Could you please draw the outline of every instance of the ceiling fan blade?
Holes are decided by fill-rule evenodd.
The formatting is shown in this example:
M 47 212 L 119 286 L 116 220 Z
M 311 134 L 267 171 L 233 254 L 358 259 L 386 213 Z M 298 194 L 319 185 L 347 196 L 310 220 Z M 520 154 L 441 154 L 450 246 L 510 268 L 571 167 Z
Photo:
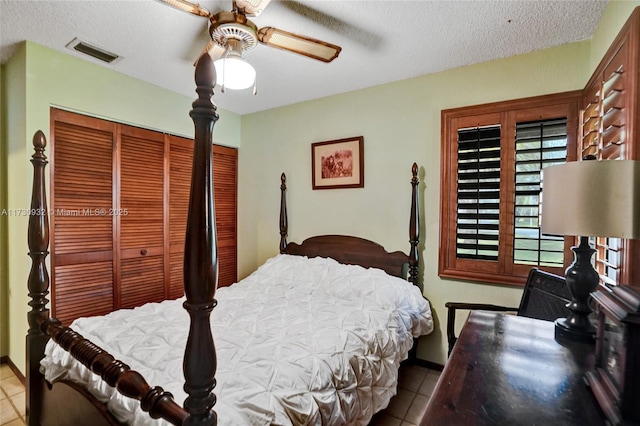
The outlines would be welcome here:
M 234 0 L 234 9 L 243 14 L 250 17 L 255 17 L 259 16 L 270 2 L 272 0 Z
M 226 51 L 226 49 L 218 44 L 216 43 L 212 40 L 207 46 L 207 50 L 211 57 L 212 57 L 213 61 L 215 61 L 223 56 Z
M 199 16 L 207 17 L 208 18 L 212 16 L 210 12 L 206 9 L 202 7 L 198 4 L 192 3 L 187 0 L 157 0 L 163 3 L 169 5 L 179 10 L 192 14 Z
M 194 66 L 196 65 L 197 61 L 202 54 L 207 53 L 212 57 L 213 61 L 215 61 L 221 57 L 225 53 L 226 49 L 216 43 L 211 39 L 198 57 L 194 62 Z
M 258 35 L 258 40 L 262 43 L 267 45 L 303 55 L 315 59 L 325 62 L 330 62 L 337 57 L 341 51 L 341 47 L 333 44 L 270 27 L 264 27 L 259 30 Z
M 347 38 L 371 49 L 376 49 L 384 43 L 383 37 L 378 33 L 369 30 L 357 24 L 358 20 L 347 19 L 329 14 L 307 4 L 292 0 L 278 2 L 278 6 L 286 9 L 315 23 L 322 25 L 345 38 Z

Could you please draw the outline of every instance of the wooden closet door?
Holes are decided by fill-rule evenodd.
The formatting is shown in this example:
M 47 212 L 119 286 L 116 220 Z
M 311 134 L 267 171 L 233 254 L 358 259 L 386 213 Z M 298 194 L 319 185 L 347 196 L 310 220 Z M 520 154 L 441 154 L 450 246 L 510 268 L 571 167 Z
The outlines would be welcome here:
M 215 206 L 218 255 L 218 287 L 228 286 L 236 282 L 237 274 L 237 149 L 213 145 L 214 202 Z M 193 140 L 174 136 L 170 136 L 170 173 L 169 194 L 170 276 L 170 298 L 176 298 L 183 295 L 183 272 L 184 246 L 191 177 L 193 150 Z
M 114 309 L 113 277 L 113 218 L 109 213 L 113 206 L 113 159 L 115 124 L 51 108 L 51 189 L 50 212 L 52 289 L 51 303 L 53 313 L 65 326 L 78 317 L 105 314 Z
M 217 232 L 219 273 L 218 282 L 219 287 L 228 286 L 236 282 L 237 278 L 237 160 L 237 149 L 214 145 L 213 150 L 214 198 L 216 213 L 216 228 Z
M 120 183 L 118 204 L 119 236 L 118 244 L 120 257 L 119 271 L 120 281 L 119 286 L 120 308 L 128 308 L 154 301 L 161 301 L 165 299 L 164 232 L 165 227 L 164 200 L 165 176 L 165 160 L 164 135 L 153 131 L 121 125 L 120 142 Z
M 193 152 L 193 140 L 173 136 L 169 136 L 170 150 L 169 212 L 170 274 L 169 297 L 173 299 L 180 297 L 184 294 L 183 277 L 184 246 L 185 242 L 188 206 L 190 194 L 191 176 Z
M 193 146 L 192 140 L 58 110 L 52 108 L 51 201 L 51 220 L 52 313 L 67 325 L 79 316 L 102 315 L 117 309 L 134 307 L 148 302 L 180 297 L 183 293 L 183 264 L 188 204 L 190 192 Z M 220 286 L 230 285 L 237 280 L 236 234 L 237 149 L 213 145 L 214 177 Z

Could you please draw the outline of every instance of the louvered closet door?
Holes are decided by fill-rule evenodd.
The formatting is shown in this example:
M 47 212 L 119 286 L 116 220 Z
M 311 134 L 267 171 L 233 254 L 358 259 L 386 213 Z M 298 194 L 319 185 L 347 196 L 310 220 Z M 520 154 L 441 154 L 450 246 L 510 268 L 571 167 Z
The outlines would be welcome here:
M 165 300 L 164 231 L 164 189 L 165 185 L 164 150 L 164 135 L 157 132 L 122 125 L 120 139 L 120 197 L 119 201 L 120 213 L 119 219 L 120 285 L 120 307 L 128 308 L 154 301 Z
M 114 309 L 113 280 L 113 217 L 108 214 L 112 207 L 114 123 L 52 109 L 51 202 L 50 226 L 51 231 L 52 293 L 52 314 L 68 326 L 72 320 L 82 316 L 106 314 Z
M 219 276 L 218 287 L 232 285 L 237 279 L 237 201 L 237 149 L 214 145 L 213 150 L 214 183 L 215 191 L 214 195 L 216 214 L 216 225 L 218 245 Z
M 214 198 L 216 214 L 216 223 L 218 254 L 218 287 L 232 285 L 237 279 L 237 230 L 236 226 L 237 216 L 237 149 L 213 145 L 213 152 Z M 175 298 L 184 295 L 183 279 L 184 244 L 191 177 L 193 148 L 193 141 L 189 139 L 170 136 L 170 177 L 169 192 L 170 196 L 169 211 L 170 261 L 170 297 Z
M 184 295 L 183 274 L 184 247 L 186 231 L 187 216 L 190 192 L 193 151 L 193 141 L 188 139 L 170 136 L 170 164 L 169 205 L 170 267 L 170 284 L 169 288 L 170 298 L 177 298 Z

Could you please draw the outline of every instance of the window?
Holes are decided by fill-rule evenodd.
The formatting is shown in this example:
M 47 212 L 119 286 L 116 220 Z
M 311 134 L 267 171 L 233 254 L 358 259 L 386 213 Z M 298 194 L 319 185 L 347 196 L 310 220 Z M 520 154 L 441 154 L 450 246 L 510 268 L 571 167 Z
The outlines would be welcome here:
M 504 284 L 523 284 L 531 267 L 536 266 L 562 275 L 565 264 L 571 263 L 572 255 L 569 249 L 574 241 L 557 236 L 543 235 L 540 231 L 541 188 L 543 184 L 540 172 L 545 167 L 576 159 L 576 138 L 580 92 L 570 92 L 442 111 L 442 161 L 439 275 L 443 277 Z
M 541 170 L 548 166 L 565 163 L 567 159 L 567 121 L 566 117 L 556 119 L 540 120 L 516 124 L 515 149 L 515 194 L 514 217 L 514 263 L 536 266 L 563 268 L 564 259 L 564 239 L 557 236 L 544 235 L 540 233 L 541 177 Z
M 498 260 L 499 214 L 500 173 L 500 126 L 491 126 L 482 128 L 462 129 L 458 130 L 458 160 L 456 242 L 456 254 L 458 258 L 494 260 Z
M 617 285 L 621 277 L 620 271 L 623 259 L 622 254 L 624 240 L 619 238 L 599 237 L 600 238 L 590 237 L 590 245 L 596 249 L 595 262 L 595 268 L 599 273 L 601 282 L 608 286 Z

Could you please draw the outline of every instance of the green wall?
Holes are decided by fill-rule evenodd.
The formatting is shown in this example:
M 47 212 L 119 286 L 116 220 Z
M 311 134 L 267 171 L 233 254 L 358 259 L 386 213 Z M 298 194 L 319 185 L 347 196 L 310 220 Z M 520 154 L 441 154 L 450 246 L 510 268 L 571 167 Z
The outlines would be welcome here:
M 193 123 L 188 115 L 193 101 L 197 95 L 186 97 L 124 75 L 97 65 L 27 41 L 3 68 L 3 92 L 5 99 L 2 109 L 7 111 L 6 127 L 8 146 L 7 158 L 8 164 L 6 187 L 8 208 L 20 209 L 29 207 L 32 178 L 32 167 L 29 160 L 33 152 L 31 140 L 34 133 L 41 128 L 49 136 L 49 111 L 52 106 L 112 120 L 186 136 L 193 135 Z M 0 327 L 0 336 L 8 341 L 7 355 L 20 368 L 24 368 L 27 304 L 27 280 L 30 264 L 27 254 L 27 217 L 11 216 L 6 218 L 8 227 L 7 241 L 10 248 L 1 263 L 6 279 L 1 285 L 0 294 L 7 294 L 7 299 L 0 299 L 0 308 L 8 313 L 8 318 Z M 238 147 L 240 143 L 240 116 L 223 110 L 218 110 L 221 118 L 214 131 L 215 143 Z
M 25 103 L 26 97 L 26 51 L 21 48 L 5 66 L 2 74 L 3 126 L 2 133 L 3 137 L 2 166 L 6 165 L 2 186 L 2 196 L 8 209 L 12 205 L 29 207 L 22 201 L 26 198 L 24 182 L 14 181 L 10 178 L 13 173 L 19 175 L 26 165 L 17 164 L 21 161 L 20 151 L 24 151 L 26 112 Z M 26 304 L 25 313 L 18 324 L 23 326 L 22 340 L 18 343 L 11 342 L 11 325 L 16 322 L 10 316 L 15 311 L 12 301 L 15 301 L 16 291 L 9 285 L 10 281 L 11 262 L 17 259 L 17 253 L 21 251 L 24 257 L 19 267 L 27 271 L 27 259 L 26 252 L 23 248 L 26 243 L 26 226 L 22 239 L 25 243 L 16 247 L 11 242 L 11 229 L 13 217 L 3 215 L 2 220 L 4 228 L 3 243 L 7 250 L 2 252 L 3 258 L 0 262 L 4 268 L 0 276 L 0 291 L 3 295 L 2 312 L 3 320 L 0 326 L 0 333 L 6 345 L 6 354 L 20 367 L 24 361 L 24 355 L 17 357 L 11 350 L 11 346 L 19 345 L 18 349 L 24 353 L 26 330 Z M 17 290 L 17 294 L 26 293 L 26 274 L 22 289 Z
M 440 173 L 440 128 L 441 110 L 450 108 L 579 89 L 583 88 L 599 60 L 592 60 L 593 45 L 602 45 L 601 39 L 611 40 L 632 9 L 628 4 L 620 5 L 613 2 L 600 26 L 597 39 L 570 44 L 513 57 L 470 66 L 248 115 L 242 116 L 242 149 L 240 153 L 239 228 L 239 276 L 247 275 L 266 259 L 278 253 L 279 176 L 282 171 L 287 172 L 289 227 L 289 240 L 298 242 L 311 235 L 326 233 L 352 234 L 378 241 L 389 250 L 408 250 L 408 225 L 411 163 L 417 162 L 421 169 L 421 274 L 424 295 L 430 300 L 436 321 L 435 333 L 421 339 L 418 357 L 441 364 L 446 361 L 446 301 L 471 301 L 518 306 L 521 295 L 519 288 L 440 279 L 437 272 L 438 264 Z M 311 187 L 310 144 L 315 142 L 358 136 L 364 135 L 365 188 L 313 191 Z M 465 314 L 459 316 L 458 328 L 463 324 Z
M 0 324 L 4 324 L 8 323 L 7 308 L 7 296 L 6 275 L 7 268 L 6 263 L 6 250 L 7 232 L 6 227 L 7 221 L 5 217 L 0 213 Z M 5 151 L 6 147 L 6 137 L 3 124 L 5 120 L 4 114 L 7 110 L 3 107 L 4 103 L 3 94 L 3 75 L 4 67 L 0 65 L 0 212 L 6 207 L 6 167 L 7 169 L 6 159 L 7 155 Z M 8 335 L 0 325 L 0 359 L 8 355 Z
M 278 251 L 278 189 L 280 172 L 286 171 L 288 179 L 289 240 L 298 242 L 311 235 L 327 233 L 353 234 L 379 242 L 388 250 L 409 250 L 410 167 L 415 160 L 421 168 L 421 255 L 424 295 L 430 300 L 436 320 L 436 331 L 431 335 L 420 340 L 418 357 L 442 364 L 446 361 L 446 313 L 443 306 L 446 301 L 473 301 L 518 306 L 522 289 L 440 279 L 437 273 L 439 228 L 440 164 L 440 114 L 443 109 L 570 90 L 581 89 L 589 76 L 589 42 L 581 42 L 510 58 L 466 67 L 249 115 L 242 117 L 242 149 L 240 153 L 240 168 L 246 172 L 240 175 L 239 208 L 240 274 L 246 274 Z M 364 135 L 365 188 L 313 191 L 311 187 L 310 143 L 336 139 Z M 266 186 L 258 193 L 245 189 Z M 257 236 L 253 242 L 248 235 Z
M 600 61 L 612 43 L 622 27 L 636 7 L 640 6 L 640 0 L 610 0 L 591 40 L 591 71 L 595 70 Z
M 6 208 L 7 202 L 7 160 L 7 137 L 5 124 L 7 121 L 7 109 L 3 106 L 7 103 L 4 98 L 5 92 L 3 88 L 6 74 L 4 66 L 0 66 L 0 212 Z M 7 231 L 8 233 L 7 225 L 8 219 L 0 213 L 0 324 L 8 324 L 8 298 L 7 273 L 8 269 L 7 262 Z M 8 356 L 8 331 L 4 326 L 0 326 L 0 358 Z

